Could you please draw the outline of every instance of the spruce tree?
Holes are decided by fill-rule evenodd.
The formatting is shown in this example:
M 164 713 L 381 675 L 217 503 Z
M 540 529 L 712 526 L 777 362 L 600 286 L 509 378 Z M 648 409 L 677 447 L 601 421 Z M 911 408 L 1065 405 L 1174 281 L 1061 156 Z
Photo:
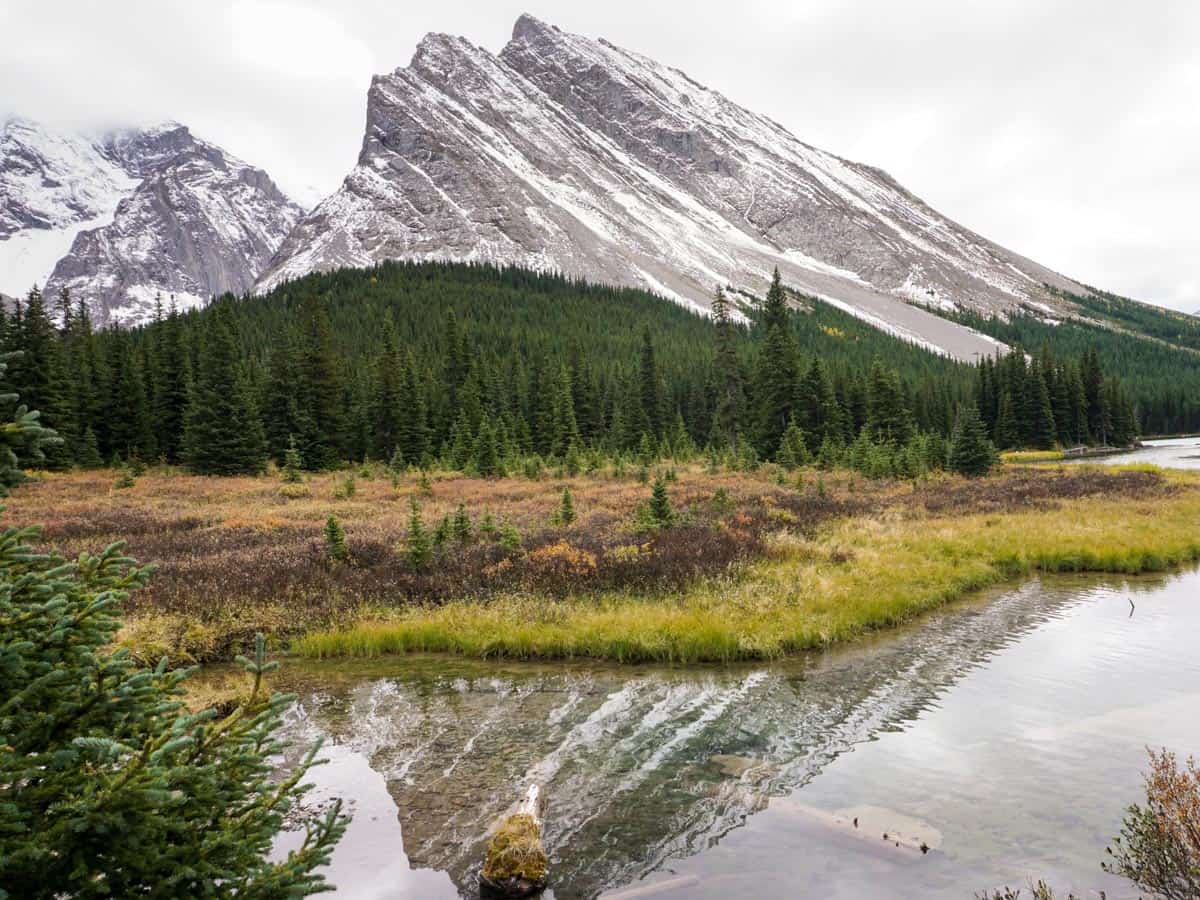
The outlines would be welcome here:
M 1118 379 L 1112 377 L 1107 384 L 1107 405 L 1112 411 L 1111 420 L 1112 424 L 1111 439 L 1114 446 L 1127 446 L 1135 440 L 1138 434 L 1138 426 L 1135 412 Z
M 1085 352 L 1081 365 L 1081 375 L 1087 411 L 1087 428 L 1093 440 L 1102 445 L 1107 444 L 1111 430 L 1111 411 L 1108 406 L 1104 386 L 1104 378 L 1098 353 L 1093 345 Z
M 951 441 L 948 462 L 948 467 L 951 471 L 968 476 L 979 476 L 987 474 L 995 464 L 996 460 L 995 448 L 987 436 L 985 427 L 972 403 L 961 408 Z
M 1075 436 L 1072 429 L 1071 421 L 1070 376 L 1065 366 L 1058 363 L 1055 367 L 1055 374 L 1052 382 L 1051 395 L 1052 410 L 1055 422 L 1058 441 L 1065 446 L 1069 446 L 1075 443 Z
M 581 438 L 575 414 L 571 374 L 567 366 L 562 365 L 554 385 L 553 398 L 553 419 L 551 437 L 549 444 L 549 454 L 562 458 L 572 446 L 577 446 Z
M 868 416 L 867 427 L 873 441 L 895 447 L 907 444 L 914 432 L 912 416 L 905 400 L 898 374 L 885 369 L 877 358 L 872 363 L 868 380 Z
M 999 449 L 1008 450 L 1017 448 L 1020 443 L 1020 434 L 1015 414 L 1012 396 L 1008 390 L 1004 390 L 1001 395 L 994 431 L 995 444 Z
M 430 452 L 430 436 L 427 417 L 429 406 L 426 399 L 425 387 L 413 357 L 410 352 L 405 358 L 403 374 L 403 390 L 401 398 L 401 406 L 403 413 L 400 425 L 398 446 L 402 448 L 405 458 L 412 464 L 423 465 Z
M 414 497 L 410 501 L 410 517 L 405 546 L 405 557 L 410 567 L 416 570 L 423 570 L 431 563 L 433 552 L 431 537 L 422 520 L 420 506 Z
M 257 474 L 265 468 L 266 448 L 262 424 L 248 386 L 240 375 L 231 311 L 227 300 L 218 304 L 212 312 L 200 349 L 194 387 L 185 417 L 184 459 L 189 469 L 199 474 L 224 475 Z
M 282 471 L 283 482 L 294 484 L 302 482 L 303 459 L 296 445 L 294 437 L 290 437 L 288 448 L 285 452 Z
M 639 377 L 639 395 L 641 403 L 641 423 L 644 432 L 656 440 L 661 437 L 663 428 L 663 398 L 653 342 L 649 329 L 643 330 Z
M 331 328 L 324 300 L 310 294 L 301 308 L 301 329 L 296 390 L 302 414 L 301 427 L 308 429 L 300 433 L 301 449 L 307 464 L 314 470 L 334 469 L 342 459 L 345 422 L 345 414 L 340 367 L 333 347 Z
M 109 380 L 107 409 L 109 452 L 128 458 L 137 457 L 144 461 L 153 459 L 157 454 L 153 425 L 144 382 L 143 368 L 131 340 L 127 336 L 113 344 L 113 357 Z
M 195 669 L 168 670 L 166 658 L 153 670 L 138 670 L 126 650 L 115 647 L 121 603 L 148 581 L 148 572 L 123 555 L 121 542 L 71 561 L 33 549 L 39 530 L 7 528 L 0 535 L 0 620 L 5 623 L 0 659 L 0 884 L 13 898 L 158 897 L 269 898 L 311 894 L 325 887 L 320 871 L 347 825 L 338 800 L 322 812 L 304 803 L 305 779 L 320 745 L 312 747 L 289 773 L 279 775 L 277 734 L 293 696 L 268 694 L 263 679 L 278 663 L 268 663 L 260 635 L 253 659 L 239 658 L 252 683 L 249 697 L 224 718 L 212 710 L 191 714 L 183 702 L 184 684 Z M 286 822 L 307 829 L 304 844 L 285 858 L 268 862 L 267 855 Z
M 653 524 L 662 527 L 670 526 L 675 520 L 675 515 L 670 500 L 665 481 L 660 476 L 655 481 L 652 487 L 652 493 L 647 508 L 649 517 Z
M 451 531 L 456 541 L 462 544 L 469 544 L 473 538 L 473 526 L 465 505 L 461 502 L 457 507 L 451 525 Z
M 577 519 L 572 496 L 569 487 L 564 486 L 556 513 L 554 519 L 557 524 L 565 526 L 573 523 Z
M 336 562 L 346 561 L 350 555 L 344 530 L 336 517 L 331 514 L 327 519 L 324 529 L 324 536 L 328 555 L 331 561 Z
M 833 386 L 821 361 L 814 357 L 801 380 L 796 403 L 796 422 L 805 435 L 810 450 L 816 450 L 826 436 L 836 437 L 839 430 L 837 424 L 838 415 L 837 402 Z
M 374 362 L 370 407 L 371 419 L 371 452 L 377 459 L 383 459 L 401 444 L 404 413 L 405 372 L 397 335 L 393 324 L 389 320 L 384 332 L 384 343 L 382 351 Z
M 98 441 L 94 431 L 89 425 L 85 429 L 76 458 L 76 464 L 82 469 L 95 469 L 103 466 L 103 459 L 100 454 Z
M 153 414 L 155 435 L 159 453 L 171 464 L 182 460 L 184 420 L 188 404 L 191 378 L 190 356 L 185 326 L 173 299 L 168 314 L 157 330 L 161 337 L 157 345 L 157 361 L 153 394 Z
M 1069 392 L 1071 412 L 1070 417 L 1073 444 L 1086 444 L 1089 440 L 1088 403 L 1081 372 L 1078 366 L 1072 366 L 1070 370 L 1069 385 Z
M 1040 363 L 1036 360 L 1029 374 L 1033 400 L 1033 420 L 1031 430 L 1031 445 L 1037 449 L 1047 450 L 1053 447 L 1057 438 L 1057 428 L 1051 403 L 1050 393 Z
M 775 456 L 777 462 L 786 468 L 792 470 L 808 463 L 810 457 L 804 433 L 792 418 L 781 439 L 780 444 Z
M 502 457 L 502 450 L 496 428 L 490 418 L 484 417 L 480 424 L 479 430 L 475 437 L 471 454 L 471 465 L 475 472 L 482 477 L 486 478 L 505 475 L 505 471 Z
M 68 398 L 65 368 L 60 338 L 46 311 L 41 293 L 35 288 L 28 295 L 17 338 L 20 355 L 14 359 L 12 383 L 24 402 L 41 413 L 40 420 L 45 427 L 54 429 L 61 439 L 45 447 L 45 466 L 62 470 L 73 462 L 73 452 L 78 449 L 79 426 Z
M 295 334 L 289 329 L 272 347 L 267 365 L 267 375 L 261 403 L 264 432 L 269 454 L 281 466 L 284 462 L 287 449 L 294 444 L 302 451 L 305 440 L 315 431 L 315 425 L 310 421 L 306 404 L 302 402 L 299 383 L 300 379 L 299 352 Z
M 24 467 L 39 465 L 44 459 L 44 450 L 62 440 L 55 432 L 41 424 L 39 411 L 30 411 L 16 392 L 8 389 L 7 369 L 16 352 L 0 353 L 0 419 L 4 420 L 0 431 L 0 496 L 7 495 L 8 491 L 25 480 Z
M 740 364 L 737 354 L 735 326 L 732 321 L 730 308 L 722 290 L 718 288 L 712 307 L 712 312 L 715 325 L 715 368 L 716 394 L 711 432 L 713 441 L 718 445 L 732 447 L 736 453 L 737 436 L 743 423 L 745 399 L 743 392 Z
M 761 455 L 768 456 L 774 453 L 793 413 L 798 377 L 796 349 L 791 329 L 786 300 L 777 268 L 760 316 L 763 333 L 763 340 L 759 356 L 755 387 L 758 402 L 757 445 Z

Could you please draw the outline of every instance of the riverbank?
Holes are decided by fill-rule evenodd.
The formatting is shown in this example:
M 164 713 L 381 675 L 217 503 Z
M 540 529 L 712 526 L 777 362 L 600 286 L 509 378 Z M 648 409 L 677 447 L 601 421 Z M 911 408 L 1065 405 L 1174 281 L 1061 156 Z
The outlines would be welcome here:
M 303 485 L 284 485 L 278 477 L 208 479 L 157 469 L 118 489 L 111 471 L 47 475 L 9 500 L 10 521 L 46 523 L 45 544 L 69 556 L 126 537 L 130 555 L 159 566 L 150 587 L 133 595 L 120 641 L 145 661 L 201 662 L 228 659 L 264 630 L 277 648 L 312 656 L 359 656 L 412 651 L 452 652 L 481 657 L 542 658 L 593 657 L 624 661 L 698 662 L 772 658 L 895 625 L 979 588 L 1039 571 L 1156 572 L 1200 557 L 1200 475 L 1086 466 L 1011 466 L 976 481 L 945 475 L 919 482 L 867 481 L 849 472 L 787 471 L 765 466 L 751 472 L 713 472 L 696 463 L 650 471 L 492 480 L 412 474 L 394 480 L 380 468 L 310 477 Z M 647 525 L 648 475 L 663 475 L 674 513 L 670 526 Z M 407 549 L 413 502 L 434 546 L 428 561 L 415 566 Z M 348 560 L 332 560 L 322 533 L 331 514 L 345 527 Z M 572 493 L 575 519 L 564 523 L 558 515 L 564 486 Z M 459 535 L 439 524 L 462 516 L 469 524 Z
M 307 656 L 364 656 L 413 651 L 443 651 L 481 657 L 564 658 L 583 656 L 634 662 L 692 663 L 774 658 L 851 639 L 866 632 L 894 626 L 987 586 L 1042 572 L 1101 572 L 1135 574 L 1160 571 L 1200 559 L 1200 494 L 1195 476 L 1170 475 L 1177 492 L 1151 500 L 1094 498 L 1075 500 L 1047 509 L 965 515 L 905 515 L 898 510 L 841 521 L 812 539 L 779 535 L 772 543 L 769 554 L 736 578 L 710 579 L 674 596 L 645 600 L 630 596 L 569 600 L 550 605 L 523 596 L 500 597 L 487 604 L 463 602 L 381 616 L 370 615 L 351 627 L 303 636 L 292 647 Z

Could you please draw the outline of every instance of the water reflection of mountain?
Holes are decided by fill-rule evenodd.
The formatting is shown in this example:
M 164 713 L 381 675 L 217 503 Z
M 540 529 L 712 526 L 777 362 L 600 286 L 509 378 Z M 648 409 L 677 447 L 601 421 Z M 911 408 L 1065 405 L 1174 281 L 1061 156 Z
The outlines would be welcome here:
M 487 831 L 533 780 L 545 788 L 546 845 L 551 853 L 556 898 L 592 898 L 604 889 L 631 883 L 670 858 L 696 854 L 777 797 L 799 788 L 839 754 L 886 731 L 903 728 L 959 678 L 1012 640 L 1081 598 L 1080 590 L 1045 588 L 1035 583 L 990 602 L 931 617 L 920 626 L 856 647 L 789 664 L 715 671 L 522 666 L 438 659 L 390 660 L 386 676 L 340 667 L 335 673 L 322 666 L 298 675 L 299 720 L 363 755 L 384 778 L 395 801 L 410 865 L 446 870 L 465 895 L 472 893 Z

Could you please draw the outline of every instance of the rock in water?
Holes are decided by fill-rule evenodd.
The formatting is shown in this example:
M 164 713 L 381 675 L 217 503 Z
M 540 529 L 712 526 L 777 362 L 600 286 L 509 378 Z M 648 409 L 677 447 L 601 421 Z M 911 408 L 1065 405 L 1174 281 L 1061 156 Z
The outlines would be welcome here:
M 537 786 L 532 786 L 516 812 L 505 819 L 489 839 L 484 866 L 480 874 L 481 895 L 486 897 L 521 898 L 539 893 L 547 886 L 548 860 L 541 840 L 541 822 L 537 811 L 539 794 Z

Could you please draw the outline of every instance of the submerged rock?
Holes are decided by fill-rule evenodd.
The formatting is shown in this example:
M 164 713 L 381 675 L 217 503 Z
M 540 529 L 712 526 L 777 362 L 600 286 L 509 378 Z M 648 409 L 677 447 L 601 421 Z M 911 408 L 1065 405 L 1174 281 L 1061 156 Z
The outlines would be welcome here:
M 516 812 L 505 819 L 489 839 L 484 865 L 480 874 L 480 888 L 482 897 L 523 898 L 539 893 L 547 886 L 548 859 L 541 840 L 541 823 L 538 814 L 538 789 L 533 785 Z

